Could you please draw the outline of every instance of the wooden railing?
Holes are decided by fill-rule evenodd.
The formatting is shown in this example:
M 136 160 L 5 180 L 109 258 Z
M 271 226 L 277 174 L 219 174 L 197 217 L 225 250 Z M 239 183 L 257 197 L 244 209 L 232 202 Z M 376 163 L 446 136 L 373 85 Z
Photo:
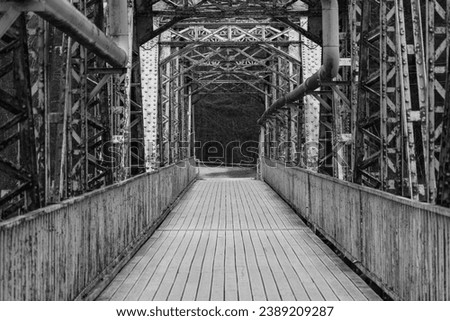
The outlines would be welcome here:
M 150 235 L 164 218 L 174 201 L 197 176 L 197 171 L 187 160 L 150 174 L 145 174 L 103 189 L 0 223 L 0 300 L 69 300 L 95 297 L 95 291 L 108 281 Z
M 366 275 L 395 300 L 450 300 L 450 209 L 421 203 L 343 181 L 297 168 L 287 167 L 283 164 L 266 159 L 261 166 L 263 179 L 275 190 L 302 216 L 315 228 L 331 242 Z

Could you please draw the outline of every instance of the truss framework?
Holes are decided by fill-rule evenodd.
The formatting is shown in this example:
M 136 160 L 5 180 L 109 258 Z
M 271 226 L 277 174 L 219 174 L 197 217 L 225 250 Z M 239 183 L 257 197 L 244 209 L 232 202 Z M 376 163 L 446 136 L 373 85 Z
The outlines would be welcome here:
M 445 20 L 447 7 L 446 1 L 426 1 L 426 5 L 421 1 L 384 0 L 378 5 L 374 3 L 363 3 L 360 62 L 359 107 L 356 136 L 356 161 L 354 178 L 356 182 L 363 182 L 371 186 L 415 199 L 432 202 L 436 202 L 436 176 L 440 168 L 439 162 L 445 94 L 445 62 L 447 58 L 446 39 L 448 24 Z M 372 17 L 381 17 L 377 21 Z M 440 63 L 442 67 L 436 67 Z
M 208 19 L 208 21 L 213 21 L 219 19 L 230 19 L 243 18 L 249 20 L 254 20 L 267 19 L 267 17 L 284 20 L 285 23 L 290 22 L 289 17 L 320 15 L 320 11 L 314 10 L 307 10 L 305 5 L 300 1 L 285 1 L 281 0 L 273 1 L 254 1 L 250 0 L 238 1 L 204 0 L 182 1 L 153 1 L 137 0 L 137 18 L 140 31 L 139 38 L 140 43 L 143 44 L 148 41 L 166 31 L 185 19 Z M 148 19 L 154 19 L 163 18 L 163 22 L 156 29 L 153 23 L 148 24 Z M 318 36 L 307 32 L 297 25 L 294 27 L 306 35 L 318 40 Z
M 27 18 L 25 14 L 9 17 L 5 14 L 1 18 L 2 22 L 9 19 L 7 30 L 1 34 L 0 45 L 0 82 L 1 86 L 0 93 L 0 111 L 2 115 L 0 123 L 1 134 L 0 139 L 0 170 L 1 180 L 5 182 L 0 199 L 0 220 L 9 217 L 14 214 L 19 214 L 37 208 L 41 205 L 41 197 L 37 157 L 37 148 L 41 151 L 36 142 L 40 142 L 40 128 L 35 132 L 30 71 L 30 61 L 28 55 L 28 39 L 26 30 Z
M 0 176 L 5 183 L 1 186 L 0 205 L 1 219 L 111 184 L 142 172 L 173 164 L 192 155 L 195 132 L 193 116 L 196 100 L 207 94 L 236 93 L 264 97 L 266 107 L 301 83 L 320 63 L 320 29 L 308 29 L 308 22 L 321 14 L 316 1 L 273 0 L 269 1 L 189 0 L 127 1 L 122 9 L 126 12 L 127 22 L 122 34 L 113 32 L 115 24 L 102 0 L 79 0 L 72 3 L 111 39 L 122 46 L 130 58 L 126 68 L 115 69 L 62 32 L 33 15 L 12 10 L 3 2 L 0 18 L 0 134 Z M 268 120 L 262 131 L 264 156 L 414 199 L 448 206 L 450 202 L 449 182 L 450 147 L 448 50 L 450 4 L 445 0 L 390 0 L 370 1 L 354 0 L 341 10 L 341 69 L 337 78 L 303 100 L 287 106 Z
M 2 96 L 1 108 L 6 106 L 1 125 L 1 147 L 2 167 L 8 174 L 8 187 L 2 181 L 0 205 L 0 219 L 93 190 L 142 172 L 145 168 L 144 161 L 143 119 L 140 86 L 140 70 L 137 46 L 133 48 L 134 30 L 128 33 L 130 64 L 124 69 L 113 69 L 101 59 L 66 35 L 33 14 L 12 15 L 7 12 L 1 16 L 1 71 L 2 84 L 7 83 L 14 86 L 2 86 L 7 89 Z M 83 0 L 74 2 L 77 8 L 101 30 L 108 31 L 108 17 L 103 0 L 88 1 Z M 128 8 L 130 26 L 133 25 L 134 6 Z M 15 107 L 20 104 L 20 111 Z

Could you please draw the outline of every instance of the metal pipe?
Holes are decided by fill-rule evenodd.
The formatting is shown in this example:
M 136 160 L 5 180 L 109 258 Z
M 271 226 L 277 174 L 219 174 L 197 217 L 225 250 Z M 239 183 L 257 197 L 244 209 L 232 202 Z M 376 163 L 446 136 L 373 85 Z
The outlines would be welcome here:
M 319 87 L 321 83 L 329 82 L 337 76 L 339 67 L 339 12 L 337 0 L 321 0 L 322 8 L 323 49 L 323 64 L 317 72 L 292 91 L 287 94 L 276 101 L 267 109 L 258 121 L 258 124 L 262 126 L 270 115 L 287 104 L 297 100 L 304 96 L 306 92 L 315 90 Z
M 24 1 L 16 1 L 17 5 L 24 9 L 28 8 L 57 28 L 61 30 L 92 52 L 103 59 L 114 67 L 125 67 L 128 61 L 127 53 L 116 45 L 114 41 L 107 36 L 99 29 L 85 16 L 66 0 L 26 0 Z

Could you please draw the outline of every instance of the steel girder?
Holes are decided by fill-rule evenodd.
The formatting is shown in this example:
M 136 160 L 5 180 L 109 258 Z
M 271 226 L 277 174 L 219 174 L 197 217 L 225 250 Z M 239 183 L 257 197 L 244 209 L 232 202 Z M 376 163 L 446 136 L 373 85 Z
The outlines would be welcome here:
M 418 197 L 417 180 L 417 172 L 415 160 L 411 157 L 415 144 L 415 139 L 412 133 L 412 123 L 406 115 L 412 113 L 409 71 L 407 60 L 405 26 L 402 3 L 395 1 L 381 1 L 379 5 L 372 3 L 364 3 L 362 10 L 361 53 L 359 100 L 356 139 L 356 156 L 355 181 L 396 193 L 414 197 Z M 373 17 L 379 17 L 376 21 Z
M 379 3 L 364 2 L 362 10 L 360 65 L 359 100 L 356 125 L 354 181 L 418 200 L 436 202 L 436 178 L 439 168 L 439 162 L 445 94 L 445 78 L 447 53 L 445 49 L 448 24 L 447 19 L 447 1 L 420 1 L 384 0 Z M 354 107 L 357 99 L 351 98 Z M 353 96 L 358 91 L 353 90 Z
M 123 90 L 117 85 L 125 76 L 120 74 L 122 70 L 114 70 L 107 68 L 106 64 L 91 52 L 70 38 L 63 42 L 64 61 L 64 96 L 62 100 L 64 106 L 62 146 L 60 160 L 60 172 L 59 195 L 61 199 L 82 194 L 109 184 L 118 179 L 119 174 L 113 170 L 126 166 L 118 159 L 121 152 L 115 145 L 115 120 L 118 110 L 115 96 Z M 105 29 L 105 25 L 102 1 L 89 2 L 81 1 L 77 4 L 79 10 L 91 18 L 94 23 L 100 28 Z
M 141 66 L 142 70 L 141 75 L 143 112 L 144 142 L 145 150 L 145 163 L 146 171 L 150 172 L 156 170 L 159 166 L 157 159 L 159 153 L 157 145 L 158 129 L 158 102 L 159 80 L 159 66 L 160 50 L 158 42 L 159 38 L 155 38 L 148 42 L 140 48 Z
M 140 86 L 139 50 L 134 41 L 133 21 L 134 7 L 129 3 L 125 34 L 121 36 L 127 45 L 126 49 L 131 59 L 125 68 L 113 68 L 93 52 L 84 47 L 53 26 L 32 14 L 28 15 L 26 32 L 22 16 L 3 14 L 0 18 L 2 22 L 1 79 L 8 83 L 1 100 L 6 100 L 6 110 L 1 124 L 3 168 L 8 169 L 10 179 L 6 180 L 8 186 L 2 186 L 1 212 L 5 215 L 19 214 L 42 205 L 58 202 L 62 199 L 87 192 L 139 173 L 145 169 L 144 162 L 143 119 Z M 89 19 L 94 26 L 107 34 L 111 20 L 104 14 L 104 0 L 88 1 L 76 1 L 77 11 Z M 17 174 L 10 170 L 10 166 L 18 170 Z M 20 103 L 20 110 L 14 107 Z
M 435 106 L 434 110 L 430 110 L 429 120 L 434 118 L 434 126 L 430 121 L 430 128 L 436 128 L 435 132 L 430 130 L 430 175 L 436 174 L 436 159 L 437 153 L 433 153 L 433 151 L 439 152 L 439 164 L 437 192 L 437 204 L 450 208 L 450 113 L 450 48 L 448 41 L 450 34 L 450 3 L 443 1 L 437 3 L 430 1 L 427 2 L 428 8 L 428 16 L 430 21 L 434 21 L 439 27 L 429 31 L 429 41 L 434 44 L 435 54 L 430 57 L 429 64 L 430 71 L 435 70 L 434 74 L 430 73 L 429 79 L 430 97 L 430 101 L 435 99 Z M 444 74 L 445 76 L 445 95 L 443 108 L 442 127 L 442 132 L 435 122 L 440 120 L 439 113 L 439 102 L 442 103 L 442 90 L 440 85 L 444 83 Z M 433 148 L 440 139 L 440 150 Z M 445 51 L 440 43 L 447 44 Z M 445 10 L 445 16 L 443 10 Z
M 34 12 L 53 25 L 67 34 L 100 57 L 115 67 L 123 67 L 126 63 L 128 59 L 127 54 L 99 29 L 82 13 L 73 6 L 72 2 L 56 0 L 0 0 L 0 12 L 4 11 L 8 17 L 17 17 L 20 12 Z M 72 1 L 76 5 L 78 1 Z
M 185 135 L 185 131 L 179 128 L 181 119 L 176 117 L 180 110 L 186 108 L 181 104 L 185 100 L 192 101 L 192 95 L 200 96 L 208 92 L 216 91 L 269 95 L 267 88 L 274 94 L 285 94 L 298 84 L 301 69 L 300 56 L 298 51 L 300 39 L 291 35 L 298 35 L 298 30 L 294 31 L 288 26 L 279 22 L 272 23 L 266 18 L 230 18 L 220 24 L 212 19 L 193 19 L 194 25 L 186 24 L 172 25 L 174 15 L 162 10 L 156 12 L 156 3 L 153 12 L 155 18 L 152 29 L 161 31 L 152 35 L 161 34 L 159 40 L 160 50 L 159 95 L 158 108 L 159 130 L 157 138 L 160 165 L 176 162 L 179 142 L 176 138 Z M 282 145 L 298 136 L 297 126 L 288 114 L 278 116 L 293 125 L 290 130 L 281 130 Z M 295 151 L 285 153 L 284 146 L 279 153 L 282 157 L 293 158 Z M 175 3 L 160 2 L 168 10 L 176 11 Z M 294 107 L 293 111 L 295 122 L 298 118 Z M 284 4 L 290 5 L 298 1 L 291 1 Z M 196 3 L 184 3 L 184 5 L 196 5 Z M 210 1 L 216 5 L 220 1 Z M 169 24 L 171 29 L 164 29 Z M 148 44 L 144 47 L 149 48 Z
M 319 163 L 319 151 L 323 150 L 320 146 L 320 142 L 319 138 L 320 134 L 321 106 L 320 102 L 316 99 L 320 96 L 305 96 L 303 99 L 304 117 L 303 115 L 304 127 L 304 133 L 303 160 L 304 161 L 303 166 L 308 169 L 315 171 L 318 171 Z M 322 58 L 322 48 L 319 46 L 306 39 L 303 39 L 304 43 L 301 51 L 303 68 L 302 69 L 302 79 L 305 80 L 312 76 L 320 67 Z M 302 24 L 307 25 L 307 18 L 302 18 Z
M 182 0 L 168 1 L 155 1 L 137 0 L 137 19 L 140 32 L 138 37 L 141 44 L 143 44 L 155 37 L 168 30 L 177 23 L 185 19 L 203 19 L 214 20 L 240 17 L 248 19 L 258 19 L 270 17 L 285 19 L 288 17 L 298 17 L 302 15 L 308 16 L 313 15 L 320 15 L 320 11 L 307 11 L 305 5 L 300 1 L 281 0 L 273 1 L 254 1 L 250 0 L 236 1 L 211 0 L 205 1 L 196 0 L 186 1 Z M 156 17 L 165 17 L 164 23 L 155 28 L 153 22 L 148 23 L 149 19 L 153 19 Z
M 0 220 L 37 208 L 41 205 L 42 197 L 37 162 L 37 150 L 42 151 L 36 142 L 41 142 L 40 136 L 41 128 L 35 131 L 29 59 L 28 54 L 28 39 L 26 29 L 27 19 L 24 13 L 11 18 L 1 34 L 0 45 L 0 82 L 2 89 L 0 89 L 0 111 L 1 115 L 0 128 L 0 185 Z M 3 23 L 8 18 L 6 14 L 0 18 Z

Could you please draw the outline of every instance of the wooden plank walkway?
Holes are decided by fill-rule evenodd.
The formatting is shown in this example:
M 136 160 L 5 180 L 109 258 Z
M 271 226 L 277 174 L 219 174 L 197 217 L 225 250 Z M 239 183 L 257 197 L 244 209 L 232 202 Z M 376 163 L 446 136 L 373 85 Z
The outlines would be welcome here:
M 196 182 L 177 205 L 162 225 L 115 278 L 97 300 L 220 300 L 291 300 L 381 300 L 378 296 L 317 237 L 308 228 L 282 199 L 265 183 L 251 179 L 212 179 Z

